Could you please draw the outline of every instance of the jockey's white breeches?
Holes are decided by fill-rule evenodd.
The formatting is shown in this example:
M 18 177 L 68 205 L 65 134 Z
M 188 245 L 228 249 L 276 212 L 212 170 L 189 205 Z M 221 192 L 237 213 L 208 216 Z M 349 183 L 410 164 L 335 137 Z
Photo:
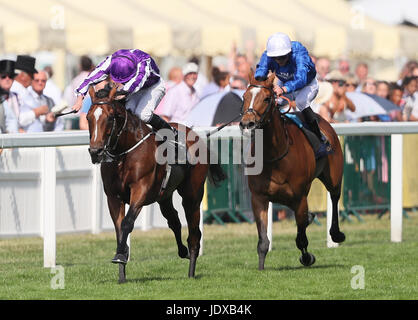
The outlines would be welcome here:
M 126 108 L 130 110 L 140 117 L 141 120 L 147 123 L 150 121 L 152 115 L 154 110 L 158 105 L 164 96 L 166 91 L 164 82 L 160 77 L 160 81 L 150 87 L 142 89 L 128 97 L 126 104 Z
M 309 84 L 302 88 L 291 93 L 286 93 L 285 96 L 295 101 L 297 107 L 299 111 L 301 111 L 310 106 L 312 101 L 314 100 L 318 93 L 319 85 L 318 87 L 318 82 L 316 78 L 314 78 Z

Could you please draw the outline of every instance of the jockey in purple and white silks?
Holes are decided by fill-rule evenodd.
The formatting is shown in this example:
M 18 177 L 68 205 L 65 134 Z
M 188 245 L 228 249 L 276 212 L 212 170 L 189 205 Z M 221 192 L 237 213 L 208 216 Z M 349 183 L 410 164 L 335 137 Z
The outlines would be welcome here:
M 127 101 L 125 107 L 135 113 L 144 122 L 151 125 L 156 131 L 165 128 L 173 129 L 168 123 L 153 112 L 165 94 L 165 86 L 158 67 L 150 55 L 138 49 L 121 49 L 106 57 L 86 78 L 75 91 L 77 98 L 76 102 L 72 109 L 77 111 L 81 108 L 83 100 L 88 91 L 89 86 L 97 84 L 105 80 L 109 77 L 118 85 L 118 91 L 122 90 L 126 95 Z
M 310 105 L 317 95 L 318 91 L 318 83 L 316 77 L 316 73 L 315 66 L 311 59 L 307 50 L 300 42 L 292 41 L 286 34 L 278 32 L 270 36 L 267 42 L 266 49 L 262 55 L 256 69 L 255 76 L 255 80 L 262 81 L 267 79 L 268 72 L 271 71 L 275 73 L 279 80 L 277 85 L 273 89 L 277 96 L 284 94 L 291 97 L 296 102 L 296 106 L 304 115 L 312 130 L 323 143 L 326 139 L 321 135 L 316 116 Z

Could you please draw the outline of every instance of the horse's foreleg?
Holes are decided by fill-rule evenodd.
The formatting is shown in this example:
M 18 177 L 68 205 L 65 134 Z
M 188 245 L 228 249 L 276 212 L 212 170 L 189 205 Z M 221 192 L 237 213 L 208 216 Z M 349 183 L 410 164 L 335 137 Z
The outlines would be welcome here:
M 122 221 L 121 225 L 121 229 L 122 233 L 121 236 L 121 240 L 119 244 L 117 252 L 112 262 L 116 263 L 125 264 L 128 262 L 129 254 L 129 248 L 127 244 L 127 239 L 129 235 L 133 230 L 135 221 L 142 208 L 143 207 L 136 207 L 131 205 L 126 215 Z
M 308 197 L 304 196 L 299 203 L 295 205 L 292 209 L 294 210 L 296 219 L 297 227 L 297 231 L 296 244 L 299 250 L 301 250 L 302 255 L 300 258 L 300 262 L 305 266 L 309 266 L 315 263 L 315 256 L 307 251 L 307 248 L 309 243 L 306 234 L 306 229 L 309 224 L 308 206 L 307 202 L 307 198 Z
M 257 226 L 258 234 L 258 239 L 259 237 L 258 243 L 257 250 L 259 258 L 259 270 L 264 270 L 264 265 L 270 242 L 267 235 L 268 214 L 267 216 L 269 202 L 267 198 L 259 196 L 252 194 L 251 200 L 252 204 L 252 207 Z
M 189 253 L 187 247 L 183 243 L 181 237 L 181 224 L 179 219 L 177 210 L 174 208 L 171 195 L 170 197 L 166 199 L 159 202 L 160 209 L 164 217 L 167 219 L 168 225 L 173 232 L 175 236 L 178 249 L 178 255 L 182 258 L 189 258 Z
M 109 197 L 108 195 L 107 201 L 109 210 L 112 220 L 114 224 L 116 235 L 117 247 L 116 251 L 118 252 L 120 249 L 122 238 L 122 222 L 125 216 L 125 206 L 123 202 L 119 199 L 115 197 Z

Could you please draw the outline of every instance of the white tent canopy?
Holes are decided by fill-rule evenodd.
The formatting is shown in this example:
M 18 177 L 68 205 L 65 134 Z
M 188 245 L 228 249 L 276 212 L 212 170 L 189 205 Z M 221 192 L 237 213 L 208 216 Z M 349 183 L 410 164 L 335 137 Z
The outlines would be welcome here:
M 416 59 L 418 54 L 417 45 L 418 29 L 402 26 L 389 26 L 367 17 L 356 7 L 342 0 L 321 0 L 321 6 L 316 2 L 308 0 L 215 0 L 208 1 L 194 0 L 118 0 L 44 0 L 40 1 L 22 0 L 18 1 L 0 0 L 1 17 L 0 22 L 0 53 L 14 54 L 31 53 L 42 50 L 63 49 L 76 55 L 85 54 L 105 55 L 119 48 L 140 48 L 157 56 L 202 54 L 211 56 L 230 53 L 232 46 L 236 45 L 240 51 L 244 51 L 251 44 L 256 54 L 261 53 L 270 34 L 279 31 L 288 33 L 292 39 L 302 41 L 314 55 L 325 55 L 333 59 L 345 55 L 354 55 L 366 57 L 390 59 L 400 55 Z M 415 3 L 410 6 L 410 14 L 417 8 Z

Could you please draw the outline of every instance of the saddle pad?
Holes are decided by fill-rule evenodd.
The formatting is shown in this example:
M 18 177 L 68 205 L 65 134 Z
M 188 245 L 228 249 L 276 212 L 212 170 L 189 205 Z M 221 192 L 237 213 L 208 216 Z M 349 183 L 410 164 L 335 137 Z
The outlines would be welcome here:
M 322 147 L 322 143 L 318 138 L 311 130 L 311 129 L 308 124 L 303 121 L 299 118 L 299 114 L 301 117 L 301 113 L 287 113 L 283 115 L 293 122 L 304 134 L 308 140 L 313 149 L 315 154 L 315 158 L 318 159 L 330 152 L 324 152 L 324 148 L 320 148 Z

